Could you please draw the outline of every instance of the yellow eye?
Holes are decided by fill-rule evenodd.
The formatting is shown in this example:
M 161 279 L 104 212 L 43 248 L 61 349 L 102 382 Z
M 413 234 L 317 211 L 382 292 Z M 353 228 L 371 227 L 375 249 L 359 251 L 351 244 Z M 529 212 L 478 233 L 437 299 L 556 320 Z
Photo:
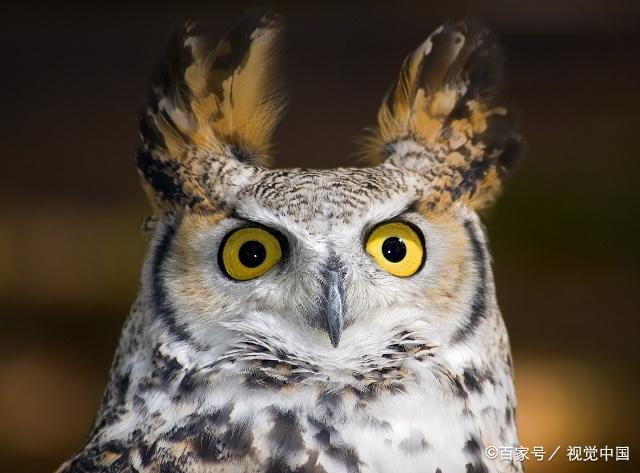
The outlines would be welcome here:
M 393 275 L 401 277 L 407 277 L 416 273 L 423 264 L 425 252 L 423 241 L 417 230 L 402 222 L 389 222 L 378 226 L 370 233 L 365 246 L 366 250 L 382 268 Z
M 231 233 L 225 237 L 219 256 L 221 267 L 228 276 L 236 280 L 243 281 L 249 280 L 263 275 L 282 259 L 282 251 L 281 246 L 277 238 L 265 229 L 256 227 L 245 227 Z

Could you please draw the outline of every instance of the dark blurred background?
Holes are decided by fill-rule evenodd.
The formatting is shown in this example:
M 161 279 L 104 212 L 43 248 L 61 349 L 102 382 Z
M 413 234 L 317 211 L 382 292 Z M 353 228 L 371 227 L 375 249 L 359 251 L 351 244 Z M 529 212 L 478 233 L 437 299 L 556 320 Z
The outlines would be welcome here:
M 374 124 L 377 107 L 405 57 L 444 19 L 478 16 L 498 34 L 507 53 L 507 94 L 518 107 L 529 144 L 527 157 L 496 207 L 485 217 L 492 245 L 499 299 L 510 330 L 516 367 L 522 445 L 562 449 L 552 462 L 526 462 L 528 472 L 578 472 L 637 471 L 638 459 L 638 328 L 640 285 L 640 2 L 611 0 L 531 1 L 397 1 L 381 3 L 271 2 L 287 16 L 286 68 L 292 104 L 278 132 L 278 164 L 285 166 L 327 167 L 352 163 L 353 139 L 366 126 Z M 0 470 L 7 472 L 49 472 L 84 442 L 103 389 L 121 324 L 136 293 L 145 244 L 138 227 L 148 210 L 132 161 L 138 140 L 136 118 L 145 98 L 146 82 L 172 28 L 182 18 L 208 18 L 224 33 L 243 10 L 243 2 L 100 4 L 37 5 L 24 2 L 3 7 L 0 32 L 1 156 L 0 193 Z M 564 452 L 568 445 L 631 446 L 631 463 L 568 463 Z

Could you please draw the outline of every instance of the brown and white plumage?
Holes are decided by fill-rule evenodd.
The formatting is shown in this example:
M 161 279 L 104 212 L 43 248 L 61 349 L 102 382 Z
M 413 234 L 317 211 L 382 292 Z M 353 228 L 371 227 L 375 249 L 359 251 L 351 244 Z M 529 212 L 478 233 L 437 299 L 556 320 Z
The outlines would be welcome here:
M 412 138 L 421 144 L 432 159 L 428 171 L 432 175 L 431 186 L 442 192 L 432 194 L 428 204 L 434 206 L 447 205 L 461 196 L 473 207 L 478 208 L 489 204 L 500 190 L 500 181 L 510 171 L 522 148 L 522 138 L 514 130 L 513 119 L 500 101 L 499 89 L 502 70 L 502 56 L 496 43 L 488 31 L 473 21 L 449 22 L 440 27 L 405 60 L 398 80 L 389 92 L 378 113 L 378 126 L 369 137 L 365 151 L 370 161 L 378 163 L 387 158 L 395 142 L 403 138 Z
M 503 107 L 494 103 L 496 50 L 486 31 L 470 23 L 449 23 L 438 29 L 405 63 L 400 79 L 381 108 L 378 129 L 369 145 L 376 160 L 371 167 L 322 170 L 266 168 L 270 136 L 282 106 L 272 58 L 280 26 L 272 15 L 252 15 L 215 47 L 191 25 L 177 35 L 151 87 L 150 104 L 141 117 L 142 143 L 137 164 L 158 220 L 143 269 L 140 292 L 123 331 L 101 407 L 86 445 L 59 472 L 270 473 L 522 472 L 521 464 L 488 459 L 482 453 L 488 445 L 516 447 L 515 400 L 508 336 L 497 304 L 486 240 L 476 211 L 496 195 L 520 140 Z
M 145 188 L 157 206 L 165 211 L 173 211 L 183 206 L 207 206 L 206 183 L 202 181 L 210 154 L 220 157 L 231 155 L 244 161 L 265 165 L 270 162 L 271 135 L 280 118 L 284 103 L 284 97 L 279 76 L 277 47 L 282 26 L 277 16 L 256 10 L 246 14 L 233 31 L 216 44 L 203 24 L 189 23 L 175 33 L 169 44 L 165 60 L 159 64 L 151 83 L 149 105 L 139 118 L 143 143 L 138 156 L 138 165 Z

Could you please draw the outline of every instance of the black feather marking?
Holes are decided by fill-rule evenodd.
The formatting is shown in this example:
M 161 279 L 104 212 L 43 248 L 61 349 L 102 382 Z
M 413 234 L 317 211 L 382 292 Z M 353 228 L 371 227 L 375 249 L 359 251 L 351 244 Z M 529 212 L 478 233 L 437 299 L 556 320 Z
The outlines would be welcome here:
M 454 334 L 452 338 L 452 343 L 459 343 L 472 333 L 486 316 L 487 306 L 487 297 L 486 293 L 487 277 L 487 261 L 485 250 L 476 233 L 477 231 L 473 222 L 467 220 L 464 225 L 467 232 L 473 254 L 473 261 L 476 271 L 478 280 L 474 292 L 472 299 L 468 317 L 464 324 Z
M 304 447 L 304 441 L 302 435 L 302 428 L 299 422 L 297 414 L 291 410 L 284 410 L 274 407 L 271 410 L 271 416 L 273 425 L 269 433 L 269 438 L 272 443 L 274 449 L 279 455 L 288 456 L 292 456 L 298 454 Z
M 484 463 L 485 462 L 480 461 L 476 463 L 468 463 L 465 465 L 466 469 L 466 473 L 488 473 L 489 471 Z
M 360 473 L 360 467 L 361 461 L 355 448 L 351 446 L 339 441 L 339 436 L 335 428 L 326 422 L 308 415 L 307 419 L 310 426 L 316 431 L 314 438 L 318 444 L 322 447 L 323 451 L 334 460 L 343 464 L 348 473 Z
M 173 203 L 178 204 L 187 200 L 187 196 L 177 176 L 177 164 L 170 161 L 162 161 L 155 158 L 148 148 L 142 146 L 137 155 L 136 164 L 141 173 L 143 178 L 148 182 L 156 193 L 160 195 L 163 199 Z
M 155 313 L 167 328 L 175 337 L 178 340 L 190 343 L 200 348 L 200 345 L 193 338 L 185 325 L 177 321 L 175 311 L 168 300 L 165 290 L 163 265 L 166 258 L 170 252 L 172 244 L 176 231 L 176 225 L 168 225 L 164 233 L 157 244 L 154 255 L 152 266 L 152 297 L 155 307 Z
M 481 446 L 479 441 L 477 437 L 472 434 L 465 443 L 463 451 L 473 456 L 479 456 L 481 452 Z

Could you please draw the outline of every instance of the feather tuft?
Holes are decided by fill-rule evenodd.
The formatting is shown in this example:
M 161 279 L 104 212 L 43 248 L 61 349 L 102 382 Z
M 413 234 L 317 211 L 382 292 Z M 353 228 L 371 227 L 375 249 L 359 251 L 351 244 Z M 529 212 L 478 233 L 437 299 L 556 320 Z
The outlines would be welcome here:
M 206 200 L 206 193 L 201 187 L 199 177 L 206 172 L 207 161 L 222 156 L 231 156 L 241 162 L 265 166 L 270 164 L 271 136 L 284 108 L 284 95 L 279 78 L 278 44 L 282 28 L 280 17 L 257 9 L 248 12 L 234 29 L 217 43 L 202 23 L 188 23 L 175 32 L 169 44 L 165 58 L 156 69 L 149 92 L 149 103 L 140 119 L 142 143 L 137 162 L 144 184 L 152 198 L 160 207 L 179 205 L 194 206 Z
M 462 196 L 473 200 L 473 207 L 481 207 L 492 200 L 500 187 L 500 181 L 512 168 L 522 144 L 522 138 L 515 130 L 513 118 L 499 102 L 503 56 L 493 36 L 475 21 L 467 20 L 455 23 L 448 22 L 436 30 L 404 61 L 399 78 L 387 95 L 378 112 L 378 125 L 363 141 L 363 153 L 365 160 L 371 164 L 379 164 L 398 152 L 397 143 L 409 140 L 419 144 L 432 164 L 425 169 L 435 187 L 446 192 L 432 193 L 430 206 L 438 205 L 443 198 L 450 202 Z

